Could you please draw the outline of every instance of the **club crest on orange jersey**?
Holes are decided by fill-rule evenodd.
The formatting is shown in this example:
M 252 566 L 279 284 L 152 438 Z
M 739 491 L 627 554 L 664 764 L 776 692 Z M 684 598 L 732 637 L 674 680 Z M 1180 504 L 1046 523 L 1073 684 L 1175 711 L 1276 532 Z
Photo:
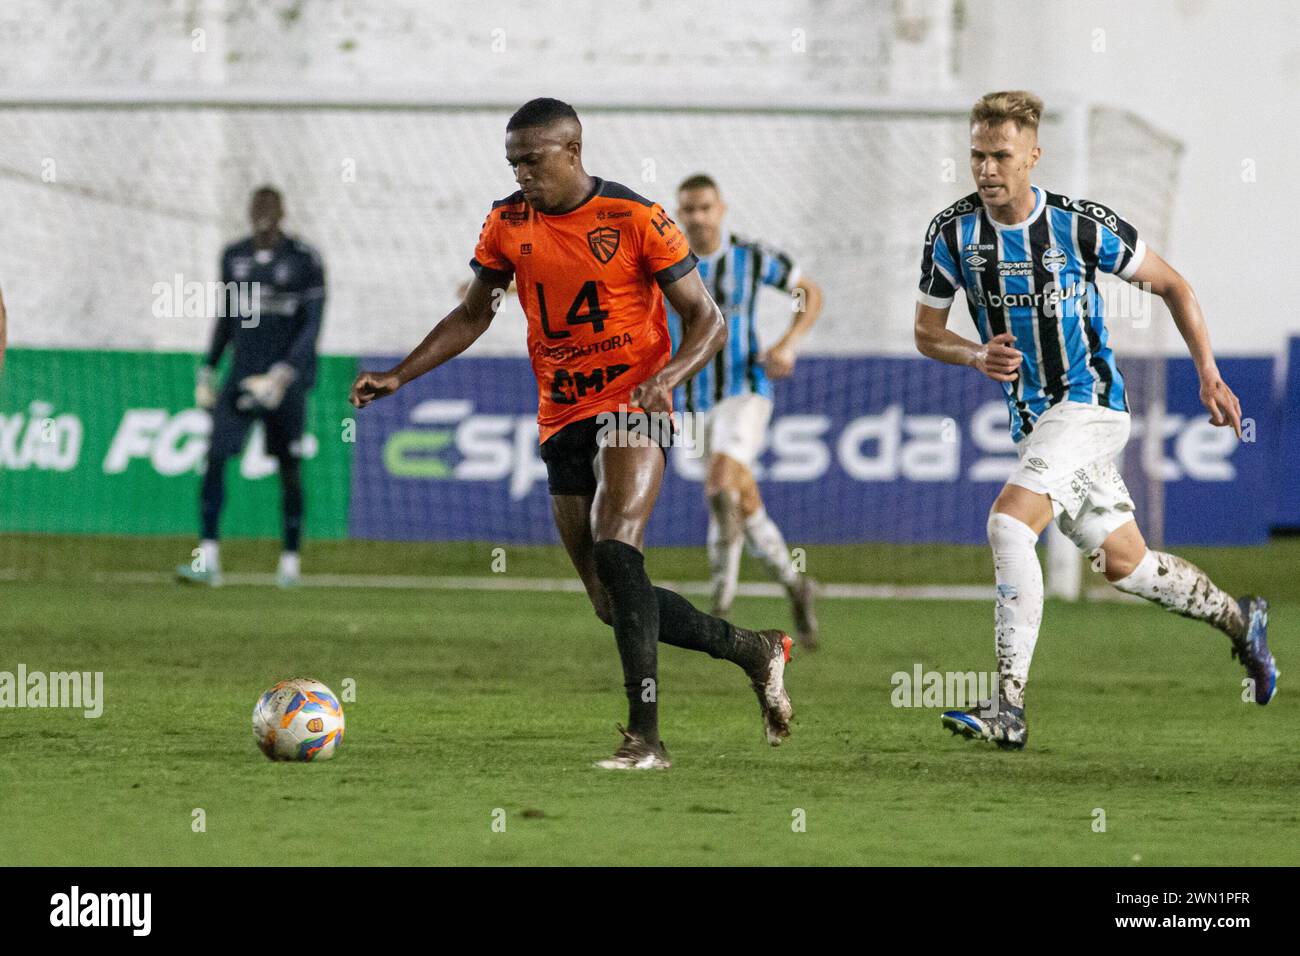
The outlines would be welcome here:
M 603 264 L 609 263 L 619 246 L 621 235 L 620 230 L 610 227 L 599 227 L 588 232 L 587 237 L 589 247 L 595 257 Z

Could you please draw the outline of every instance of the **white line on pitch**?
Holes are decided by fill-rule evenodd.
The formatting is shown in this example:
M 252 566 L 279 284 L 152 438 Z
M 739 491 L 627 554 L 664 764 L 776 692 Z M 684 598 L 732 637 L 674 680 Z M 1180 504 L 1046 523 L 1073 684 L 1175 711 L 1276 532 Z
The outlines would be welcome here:
M 548 592 L 584 593 L 583 583 L 574 578 L 379 575 L 322 573 L 302 576 L 302 586 L 310 588 L 361 588 L 403 590 L 442 590 L 508 592 Z M 820 583 L 817 596 L 829 599 L 884 599 L 988 601 L 993 597 L 993 587 L 984 585 L 915 585 Z M 92 572 L 88 578 L 97 583 L 120 584 L 167 584 L 176 580 L 171 574 L 149 571 Z M 776 583 L 743 582 L 736 587 L 739 597 L 784 598 L 786 590 Z M 235 573 L 223 575 L 227 585 L 267 587 L 276 586 L 276 575 L 265 573 Z M 711 594 L 710 582 L 656 580 L 655 583 L 683 594 L 698 595 Z M 1086 600 L 1122 600 L 1130 596 L 1114 592 L 1086 592 Z M 20 580 L 30 576 L 19 569 L 0 569 L 0 580 Z

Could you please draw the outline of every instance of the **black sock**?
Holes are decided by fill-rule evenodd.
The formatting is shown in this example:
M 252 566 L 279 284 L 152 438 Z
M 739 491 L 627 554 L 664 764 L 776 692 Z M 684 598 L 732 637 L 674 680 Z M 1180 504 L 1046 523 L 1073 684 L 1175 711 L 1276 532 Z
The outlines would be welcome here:
M 200 497 L 201 538 L 215 540 L 218 535 L 219 518 L 224 498 L 224 477 L 226 457 L 210 457 L 207 466 L 201 486 Z
M 636 548 L 615 539 L 595 543 L 594 554 L 597 575 L 609 598 L 613 626 L 623 668 L 629 707 L 628 730 L 653 744 L 658 742 L 657 701 L 657 643 L 659 632 L 659 603 L 644 569 L 644 556 Z
M 728 621 L 701 612 L 679 593 L 656 586 L 654 590 L 658 602 L 659 614 L 659 640 L 670 645 L 706 652 L 715 658 L 733 660 L 736 648 L 735 629 Z
M 284 552 L 299 552 L 304 506 L 300 460 L 292 455 L 286 455 L 279 458 L 280 476 L 282 491 L 282 543 Z

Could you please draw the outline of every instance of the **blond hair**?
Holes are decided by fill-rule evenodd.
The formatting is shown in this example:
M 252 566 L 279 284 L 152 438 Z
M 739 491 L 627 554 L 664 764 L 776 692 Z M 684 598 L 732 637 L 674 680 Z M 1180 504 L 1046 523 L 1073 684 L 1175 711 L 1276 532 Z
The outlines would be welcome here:
M 1043 100 L 1027 90 L 988 92 L 973 105 L 970 115 L 971 125 L 984 124 L 998 126 L 1008 121 L 1013 122 L 1019 129 L 1030 128 L 1036 132 L 1044 109 Z

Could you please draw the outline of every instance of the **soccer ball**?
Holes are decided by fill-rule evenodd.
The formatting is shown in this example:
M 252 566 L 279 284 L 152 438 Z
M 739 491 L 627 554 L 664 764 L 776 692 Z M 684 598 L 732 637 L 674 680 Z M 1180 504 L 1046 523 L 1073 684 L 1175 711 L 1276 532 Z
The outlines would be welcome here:
M 345 722 L 343 712 L 337 697 L 325 684 L 310 678 L 295 678 L 278 682 L 259 697 L 253 711 L 252 724 L 259 748 L 269 759 L 279 761 L 319 761 L 333 757 L 344 734 Z

